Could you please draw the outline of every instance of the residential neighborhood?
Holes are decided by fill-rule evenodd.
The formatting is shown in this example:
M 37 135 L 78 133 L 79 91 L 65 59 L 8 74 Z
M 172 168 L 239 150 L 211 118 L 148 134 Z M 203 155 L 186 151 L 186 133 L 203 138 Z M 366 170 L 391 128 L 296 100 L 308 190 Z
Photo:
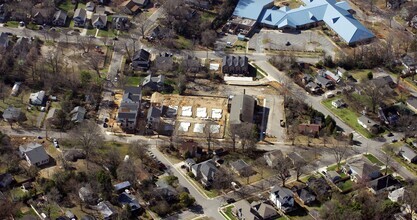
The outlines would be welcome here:
M 259 219 L 417 219 L 417 213 L 417 102 L 417 7 L 412 1 L 316 0 L 122 0 L 60 0 L 52 1 L 38 0 L 34 1 L 0 1 L 0 219 L 213 219 L 218 220 Z

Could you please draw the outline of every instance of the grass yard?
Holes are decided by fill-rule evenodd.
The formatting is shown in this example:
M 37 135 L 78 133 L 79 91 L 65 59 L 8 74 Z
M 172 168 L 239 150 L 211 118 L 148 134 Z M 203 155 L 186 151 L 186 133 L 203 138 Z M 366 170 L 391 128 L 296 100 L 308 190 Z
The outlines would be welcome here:
M 332 165 L 328 167 L 327 166 L 327 171 L 336 171 L 337 169 L 337 164 L 333 164 L 335 165 Z M 344 164 L 345 166 L 345 162 L 341 162 L 343 163 L 340 163 L 340 169 Z
M 360 82 L 361 82 L 367 79 L 367 75 L 370 71 L 371 72 L 373 71 L 369 69 L 364 69 L 362 70 L 353 70 L 348 72 L 354 77 L 354 78 Z
M 35 107 L 30 110 L 27 109 L 29 97 L 30 93 L 21 92 L 17 97 L 9 96 L 5 98 L 4 103 L 2 99 L 0 102 L 0 109 L 1 113 L 3 111 L 10 106 L 15 106 L 13 107 L 19 108 L 24 112 L 27 118 L 27 119 L 23 124 L 23 125 L 34 126 L 36 125 L 37 115 L 38 117 L 39 112 Z M 7 123 L 1 120 L 0 124 L 4 123 L 5 124 Z
M 143 79 L 143 77 L 135 76 L 128 76 L 127 79 L 127 86 L 136 86 L 140 84 Z
M 17 201 L 18 200 L 19 200 L 24 197 L 24 196 L 28 194 L 27 190 L 26 192 L 21 189 L 19 188 L 21 187 L 16 187 L 18 188 L 14 188 L 10 191 L 12 199 Z
M 71 0 L 65 0 L 60 4 L 59 4 L 58 8 L 65 11 L 69 12 L 70 11 L 74 11 L 75 9 L 75 5 L 71 3 Z
M 202 12 L 201 17 L 202 20 L 205 21 L 206 21 L 210 23 L 215 19 L 216 15 L 206 12 Z
M 116 31 L 112 30 L 99 30 L 98 35 L 100 37 L 105 37 L 112 38 L 116 37 Z
M 228 206 L 224 208 L 223 208 L 222 212 L 223 211 L 221 214 L 227 219 L 233 220 L 237 220 L 237 218 L 233 215 L 232 210 L 235 207 L 232 205 L 230 206 Z
M 364 154 L 364 155 L 368 160 L 377 165 L 380 166 L 384 165 L 381 161 L 377 159 L 374 155 L 370 154 Z
M 348 107 L 342 108 L 337 109 L 332 106 L 332 101 L 338 98 L 339 97 L 334 97 L 336 98 L 329 99 L 322 101 L 322 103 L 325 107 L 336 115 L 343 121 L 346 123 L 356 131 L 367 138 L 371 138 L 374 136 L 370 133 L 357 122 L 358 115 L 350 109 Z
M 95 36 L 96 32 L 96 29 L 87 29 L 87 31 L 86 35 L 88 36 L 93 35 L 91 36 Z
M 28 23 L 26 27 L 29 29 L 34 30 L 39 30 L 39 26 L 35 24 L 31 23 L 29 23 L 29 25 Z
M 178 39 L 175 40 L 176 46 L 179 49 L 190 49 L 192 46 L 192 40 L 184 38 L 183 36 L 178 36 Z
M 17 28 L 19 24 L 19 22 L 17 21 L 10 21 L 6 22 L 6 24 L 7 27 Z
M 338 183 L 337 185 L 340 190 L 342 190 L 342 192 L 346 192 L 352 190 L 353 188 L 353 183 L 354 185 L 353 180 L 352 182 L 349 178 L 349 180 L 347 180 L 343 182 Z

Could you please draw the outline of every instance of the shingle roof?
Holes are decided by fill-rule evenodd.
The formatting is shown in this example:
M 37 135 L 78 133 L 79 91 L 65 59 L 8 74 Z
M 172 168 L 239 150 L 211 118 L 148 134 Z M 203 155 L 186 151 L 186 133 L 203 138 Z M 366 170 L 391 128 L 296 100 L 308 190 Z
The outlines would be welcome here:
M 56 12 L 55 11 L 54 18 L 55 22 L 57 20 L 63 20 L 65 23 L 65 21 L 67 17 L 67 13 L 65 11 L 59 10 Z
M 248 168 L 249 167 L 250 167 L 246 162 L 241 159 L 237 160 L 233 162 L 230 164 L 232 168 L 233 167 L 235 170 L 240 171 L 241 171 Z
M 84 20 L 86 19 L 86 14 L 87 16 L 86 10 L 82 8 L 77 8 L 74 13 L 74 18 L 77 17 L 78 17 Z
M 394 178 L 390 175 L 385 175 L 387 176 L 383 176 L 370 182 L 370 187 L 376 191 L 388 188 L 394 186 L 398 186 L 402 184 L 398 181 L 398 180 Z
M 417 158 L 417 153 L 412 149 L 405 145 L 401 147 L 400 152 L 402 156 L 403 154 L 403 157 L 406 157 L 410 159 L 411 160 L 413 160 L 416 156 Z
M 49 159 L 49 155 L 46 152 L 42 145 L 37 143 L 28 143 L 28 144 L 20 146 L 19 149 L 21 153 L 26 155 L 29 159 L 32 164 L 35 164 L 46 160 Z
M 255 106 L 255 100 L 252 96 L 246 95 L 237 95 L 232 98 L 231 106 L 230 121 L 231 124 L 240 124 L 241 122 L 245 122 L 252 123 L 253 121 L 253 117 Z
M 118 200 L 119 203 L 123 205 L 127 204 L 130 208 L 131 211 L 135 211 L 141 208 L 140 204 L 138 202 L 134 197 L 130 195 L 125 192 L 123 192 L 123 193 L 119 195 Z
M 2 117 L 7 120 L 16 120 L 21 116 L 22 112 L 20 108 L 17 108 L 10 106 L 8 108 L 4 110 Z
M 135 53 L 132 59 L 134 61 L 148 61 L 150 57 L 150 53 L 147 51 L 143 49 L 140 50 L 135 52 Z

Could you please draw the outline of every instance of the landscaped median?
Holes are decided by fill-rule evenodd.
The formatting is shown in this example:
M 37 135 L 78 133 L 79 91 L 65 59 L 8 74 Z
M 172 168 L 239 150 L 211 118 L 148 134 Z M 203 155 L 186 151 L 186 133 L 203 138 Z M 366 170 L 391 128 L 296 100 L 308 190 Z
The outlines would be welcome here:
M 338 109 L 333 107 L 332 105 L 332 101 L 336 99 L 338 99 L 338 97 L 334 97 L 336 98 L 327 99 L 321 102 L 326 108 L 334 114 L 340 119 L 347 124 L 352 128 L 363 136 L 367 138 L 371 138 L 373 137 L 371 133 L 369 132 L 358 123 L 357 118 L 358 120 L 358 115 L 352 110 L 348 107 L 338 108 Z
M 220 214 L 227 220 L 237 220 L 237 218 L 233 215 L 233 211 L 232 210 L 234 207 L 234 205 L 228 205 L 224 207 L 223 207 L 219 210 Z

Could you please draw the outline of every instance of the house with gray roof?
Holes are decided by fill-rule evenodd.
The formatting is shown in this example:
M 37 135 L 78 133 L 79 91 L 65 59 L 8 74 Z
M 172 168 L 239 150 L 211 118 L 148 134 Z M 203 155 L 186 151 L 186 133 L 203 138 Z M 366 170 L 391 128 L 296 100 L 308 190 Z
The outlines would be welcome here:
M 94 13 L 91 18 L 91 22 L 93 27 L 98 29 L 102 29 L 106 28 L 107 24 L 107 16 L 106 14 L 102 14 Z
M 114 219 L 116 218 L 118 214 L 117 211 L 109 201 L 103 201 L 99 203 L 98 203 L 96 207 L 97 211 L 101 214 L 103 219 L 105 220 L 109 220 Z
M 162 91 L 164 90 L 165 76 L 161 74 L 162 75 L 157 75 L 149 74 L 149 75 L 145 77 L 141 85 L 142 85 L 142 89 L 146 89 L 145 88 L 152 90 L 150 91 Z
M 412 110 L 416 115 L 417 113 L 417 97 L 411 96 L 406 100 L 407 107 Z
M 350 175 L 351 180 L 355 182 L 364 181 L 370 181 L 374 179 L 378 178 L 382 175 L 380 171 L 380 167 L 371 163 L 366 157 L 362 156 L 358 158 L 357 157 L 351 158 L 346 161 L 346 165 L 342 168 L 343 172 L 349 175 Z
M 0 174 L 0 189 L 3 188 L 8 187 L 14 180 L 13 176 L 9 173 L 2 173 L 4 174 Z
M 386 191 L 392 191 L 401 187 L 402 187 L 402 184 L 390 174 L 389 174 L 376 179 L 369 182 L 369 187 L 368 187 L 372 193 L 377 194 Z
M 75 123 L 81 123 L 84 119 L 86 113 L 86 109 L 85 108 L 80 106 L 76 106 L 70 113 L 71 121 Z
M 232 171 L 233 171 L 239 175 L 239 176 L 246 177 L 250 176 L 254 174 L 254 171 L 251 166 L 248 165 L 244 160 L 240 159 L 235 161 L 230 164 Z
M 328 89 L 334 87 L 334 82 L 322 76 L 318 75 L 317 75 L 315 79 L 316 84 L 322 88 L 324 88 Z
M 405 189 L 406 188 L 403 187 L 399 188 L 390 192 L 389 191 L 388 198 L 393 202 L 402 202 L 404 199 Z
M 278 214 L 274 207 L 264 202 L 254 202 L 250 203 L 246 200 L 240 200 L 234 204 L 234 206 L 232 210 L 234 214 L 239 218 L 237 219 L 251 220 L 272 219 L 279 216 L 278 215 Z
M 31 93 L 29 99 L 29 103 L 33 105 L 37 105 L 40 106 L 44 104 L 46 96 L 45 98 L 45 91 L 41 90 L 41 91 L 35 93 Z
M 19 146 L 20 156 L 26 159 L 29 164 L 29 165 L 40 166 L 49 163 L 49 156 L 42 145 L 34 142 Z
M 5 49 L 9 44 L 9 39 L 7 34 L 3 32 L 1 32 L 0 35 L 0 46 L 4 47 Z
M 316 199 L 315 195 L 311 193 L 308 187 L 304 187 L 306 188 L 297 189 L 294 194 L 298 200 L 299 200 L 305 205 L 309 205 L 316 201 Z
M 360 42 L 368 41 L 376 36 L 370 31 L 357 20 L 353 16 L 350 12 L 351 8 L 346 1 L 318 0 L 303 0 L 304 5 L 297 8 L 291 9 L 286 6 L 279 8 L 275 7 L 272 0 L 260 0 L 256 1 L 250 0 L 239 0 L 239 1 L 233 13 L 233 17 L 238 17 L 253 20 L 265 26 L 277 29 L 288 30 L 292 30 L 303 29 L 316 26 L 321 23 L 325 23 L 327 27 L 331 29 L 344 41 L 349 45 L 353 45 Z
M 412 149 L 406 145 L 403 145 L 398 152 L 398 155 L 402 156 L 404 159 L 410 163 L 416 163 L 417 159 L 417 153 Z
M 92 190 L 90 186 L 84 186 L 79 189 L 78 194 L 81 200 L 86 203 L 90 205 L 93 205 L 97 204 L 98 197 Z
M 135 212 L 141 209 L 141 207 L 136 198 L 132 195 L 130 195 L 125 192 L 122 192 L 118 197 L 118 201 L 124 208 L 124 206 L 128 206 L 130 211 L 133 212 Z
M 286 213 L 295 209 L 294 195 L 292 191 L 286 188 L 279 186 L 274 186 L 271 190 L 269 197 L 270 201 L 279 209 L 285 213 Z
M 402 72 L 405 75 L 411 74 L 415 74 L 417 69 L 417 61 L 414 56 L 410 54 L 407 54 L 403 56 L 402 55 L 401 62 L 404 68 Z
M 91 1 L 90 1 L 86 3 L 86 10 L 92 12 L 94 11 L 95 7 L 95 3 Z
M 148 109 L 147 120 L 147 127 L 148 129 L 157 130 L 159 129 L 159 125 L 160 119 L 162 112 L 162 107 L 152 106 Z
M 74 21 L 74 25 L 78 27 L 84 27 L 86 22 L 87 17 L 87 13 L 85 9 L 81 8 L 77 8 L 74 13 L 73 19 Z
M 147 51 L 143 49 L 139 49 L 141 50 L 136 51 L 133 56 L 130 65 L 133 70 L 139 70 L 144 71 L 149 69 L 151 61 L 150 60 L 151 54 Z
M 127 130 L 133 131 L 136 129 L 137 121 L 139 116 L 139 112 L 142 94 L 141 96 L 141 88 L 139 87 L 126 87 L 124 91 L 124 95 L 123 95 L 121 103 L 119 107 L 118 114 L 116 119 L 122 129 Z
M 230 119 L 229 121 L 231 125 L 235 124 L 238 125 L 244 123 L 253 123 L 253 120 L 256 103 L 256 100 L 251 96 L 243 94 L 244 95 L 237 95 L 233 97 L 231 102 Z
M 193 165 L 191 168 L 191 170 L 197 180 L 200 180 L 202 184 L 206 187 L 210 187 L 212 182 L 213 182 L 215 174 L 218 170 L 213 160 L 209 160 Z
M 112 28 L 116 30 L 126 31 L 127 30 L 130 28 L 131 24 L 128 17 L 127 16 L 119 15 L 114 15 L 112 18 Z
M 26 115 L 22 112 L 20 108 L 16 108 L 12 106 L 10 106 L 6 109 L 5 109 L 2 115 L 3 118 L 6 122 L 13 123 L 21 121 L 25 121 L 26 119 Z
M 222 73 L 226 76 L 248 76 L 249 72 L 248 59 L 246 56 L 244 56 L 226 55 L 228 56 L 223 57 L 222 66 Z
M 284 157 L 284 156 L 281 150 L 273 150 L 275 151 L 270 151 L 264 154 L 264 157 L 266 162 L 269 167 L 273 167 L 277 164 L 278 160 L 279 160 Z
M 52 24 L 56 26 L 64 26 L 66 22 L 67 18 L 67 14 L 66 12 L 62 10 L 57 10 L 59 11 L 56 11 L 53 17 Z

